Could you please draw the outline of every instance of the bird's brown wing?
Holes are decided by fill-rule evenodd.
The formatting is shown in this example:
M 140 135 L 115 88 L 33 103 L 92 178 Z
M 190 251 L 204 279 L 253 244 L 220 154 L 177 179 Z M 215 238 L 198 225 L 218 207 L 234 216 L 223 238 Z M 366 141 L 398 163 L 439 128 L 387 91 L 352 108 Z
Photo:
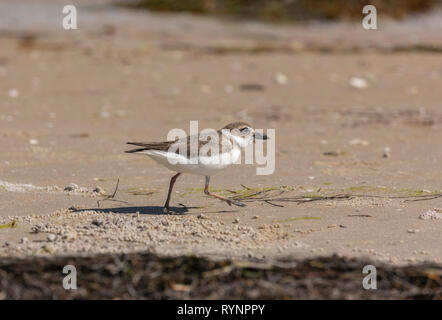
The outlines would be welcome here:
M 144 151 L 148 150 L 152 150 L 167 151 L 170 147 L 175 141 L 167 141 L 165 142 L 127 142 L 127 144 L 133 145 L 141 147 L 141 148 L 132 149 L 124 152 L 128 153 L 135 153 Z
M 127 142 L 127 144 L 133 145 L 141 147 L 136 149 L 125 151 L 127 153 L 135 153 L 150 150 L 167 151 L 173 149 L 175 153 L 180 154 L 180 150 L 184 149 L 188 153 L 185 155 L 193 157 L 193 151 L 191 154 L 191 147 L 195 142 L 198 146 L 197 155 L 203 146 L 208 147 L 209 152 L 206 154 L 209 156 L 211 155 L 211 151 L 209 148 L 213 147 L 213 149 L 220 153 L 223 152 L 228 152 L 232 150 L 232 145 L 229 140 L 224 139 L 220 132 L 217 132 L 219 141 L 215 141 L 210 138 L 205 138 L 206 135 L 196 135 L 188 136 L 184 138 L 173 141 L 157 142 Z

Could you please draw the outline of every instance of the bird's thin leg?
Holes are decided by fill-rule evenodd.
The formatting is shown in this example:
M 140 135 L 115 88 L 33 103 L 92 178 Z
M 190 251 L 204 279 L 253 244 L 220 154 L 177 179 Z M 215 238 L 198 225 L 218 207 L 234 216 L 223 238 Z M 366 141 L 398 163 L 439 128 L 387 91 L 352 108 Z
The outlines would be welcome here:
M 180 173 L 178 173 L 172 177 L 170 181 L 169 189 L 167 199 L 165 203 L 164 208 L 165 213 L 171 213 L 169 209 L 169 204 L 173 187 L 175 183 L 177 178 L 182 174 Z
M 238 201 L 233 200 L 217 195 L 210 192 L 209 189 L 210 176 L 206 176 L 204 193 L 207 195 L 212 196 L 218 199 L 226 202 L 229 206 L 232 204 L 237 205 L 235 206 L 245 207 L 245 204 Z

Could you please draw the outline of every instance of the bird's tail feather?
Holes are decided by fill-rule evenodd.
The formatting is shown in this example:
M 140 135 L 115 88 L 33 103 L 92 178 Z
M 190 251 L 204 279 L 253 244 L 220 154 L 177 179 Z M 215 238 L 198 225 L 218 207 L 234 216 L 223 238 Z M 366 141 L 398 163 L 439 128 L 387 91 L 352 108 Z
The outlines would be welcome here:
M 127 144 L 138 146 L 143 148 L 132 149 L 124 152 L 129 153 L 135 153 L 148 150 L 157 150 L 164 151 L 168 149 L 170 145 L 170 142 L 160 142 L 156 143 L 154 142 L 150 143 L 136 142 L 127 142 Z
M 149 149 L 143 148 L 136 148 L 138 149 L 133 149 L 125 151 L 125 153 L 135 153 L 148 150 Z

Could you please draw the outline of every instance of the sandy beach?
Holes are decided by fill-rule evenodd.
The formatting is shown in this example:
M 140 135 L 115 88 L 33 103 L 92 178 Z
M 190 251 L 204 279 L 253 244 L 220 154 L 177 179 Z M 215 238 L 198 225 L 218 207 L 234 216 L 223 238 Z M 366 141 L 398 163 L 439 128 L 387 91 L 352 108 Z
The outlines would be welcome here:
M 83 255 L 145 251 L 172 256 L 193 254 L 218 259 L 230 258 L 260 261 L 273 261 L 287 257 L 298 259 L 322 256 L 365 257 L 375 261 L 397 265 L 442 261 L 442 166 L 442 38 L 441 10 L 402 21 L 380 20 L 379 30 L 364 31 L 359 23 L 319 23 L 296 25 L 268 25 L 255 22 L 236 22 L 185 14 L 156 14 L 112 6 L 108 1 L 78 1 L 79 30 L 66 31 L 61 28 L 63 1 L 1 1 L 0 6 L 0 232 L 0 257 Z M 212 178 L 211 187 L 223 195 L 242 198 L 247 207 L 232 207 L 204 195 L 204 177 L 188 175 L 179 177 L 170 204 L 184 214 L 174 216 L 163 215 L 162 210 L 172 172 L 146 157 L 126 154 L 126 141 L 165 141 L 169 130 L 180 127 L 188 132 L 190 120 L 199 120 L 199 128 L 220 128 L 232 121 L 247 121 L 257 128 L 275 129 L 276 171 L 270 175 L 256 176 L 256 166 L 237 165 Z M 101 201 L 113 193 L 118 179 L 119 185 L 115 198 Z M 262 201 L 264 195 L 273 201 Z

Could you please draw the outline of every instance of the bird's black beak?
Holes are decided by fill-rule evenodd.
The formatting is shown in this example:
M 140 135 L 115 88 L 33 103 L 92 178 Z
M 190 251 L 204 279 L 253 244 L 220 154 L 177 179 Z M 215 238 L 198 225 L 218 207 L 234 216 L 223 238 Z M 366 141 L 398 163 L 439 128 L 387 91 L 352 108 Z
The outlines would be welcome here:
M 263 140 L 267 140 L 269 139 L 267 135 L 266 134 L 262 134 L 258 132 L 255 132 L 254 135 L 254 139 Z

